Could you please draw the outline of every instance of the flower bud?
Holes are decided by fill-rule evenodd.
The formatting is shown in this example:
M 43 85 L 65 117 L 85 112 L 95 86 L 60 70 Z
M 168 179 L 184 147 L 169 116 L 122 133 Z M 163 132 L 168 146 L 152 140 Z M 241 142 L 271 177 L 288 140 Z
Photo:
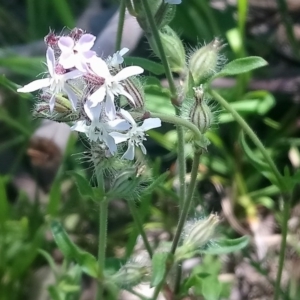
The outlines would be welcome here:
M 176 33 L 168 26 L 166 26 L 161 29 L 160 34 L 161 41 L 163 45 L 167 59 L 169 63 L 170 67 L 173 72 L 182 73 L 185 67 L 185 51 L 182 43 L 180 39 Z M 153 36 L 149 36 L 148 40 L 153 50 L 158 57 L 160 57 L 160 54 Z
M 215 230 L 219 222 L 219 218 L 216 214 L 211 214 L 208 218 L 204 219 L 198 221 L 193 224 L 187 224 L 185 227 L 184 232 L 187 232 L 187 234 L 183 241 L 183 245 L 176 250 L 175 257 L 177 261 L 187 258 L 189 258 L 196 254 L 198 249 L 206 245 L 213 236 L 214 236 Z
M 220 60 L 219 52 L 223 46 L 219 39 L 215 38 L 211 43 L 202 47 L 194 52 L 190 57 L 188 62 L 188 66 L 193 78 L 196 85 L 199 85 L 209 79 L 219 68 Z
M 144 107 L 144 98 L 145 100 L 144 90 L 141 83 L 137 77 L 132 77 L 124 80 L 124 88 L 126 92 L 130 94 L 134 101 L 130 101 L 127 97 L 124 97 L 127 102 L 132 108 L 142 110 Z
M 108 194 L 108 197 L 121 197 L 127 199 L 135 196 L 135 192 L 140 180 L 138 176 L 137 175 L 137 169 L 134 167 L 130 167 L 120 172 L 115 178 L 111 186 L 110 190 Z
M 110 280 L 114 283 L 119 287 L 121 288 L 126 287 L 126 288 L 131 287 L 133 287 L 142 282 L 145 277 L 148 273 L 148 268 L 136 262 L 129 262 L 122 266 L 119 271 L 110 277 Z
M 194 88 L 194 97 L 195 101 L 190 111 L 189 115 L 190 121 L 194 124 L 199 128 L 200 132 L 204 134 L 210 127 L 212 123 L 213 117 L 210 107 L 207 104 L 204 98 L 204 92 L 202 86 L 199 86 L 201 87 Z

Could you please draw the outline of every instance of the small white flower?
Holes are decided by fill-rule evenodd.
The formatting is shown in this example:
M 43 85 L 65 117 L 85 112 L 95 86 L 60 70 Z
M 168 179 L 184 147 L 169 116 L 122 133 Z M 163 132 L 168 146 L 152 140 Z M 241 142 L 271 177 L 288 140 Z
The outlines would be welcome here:
M 127 53 L 129 50 L 128 48 L 124 48 L 114 53 L 112 57 L 110 55 L 107 59 L 107 64 L 112 67 L 117 68 L 121 65 L 124 61 L 123 55 Z
M 130 124 L 126 121 L 122 119 L 116 119 L 112 121 L 105 120 L 104 118 L 100 119 L 92 119 L 90 125 L 87 125 L 87 120 L 81 120 L 76 122 L 70 129 L 79 132 L 85 133 L 88 138 L 92 141 L 105 143 L 113 156 L 117 150 L 116 144 L 113 138 L 108 133 L 118 130 L 116 131 L 125 131 L 130 128 Z M 93 116 L 87 115 L 91 118 Z M 100 105 L 100 111 L 102 108 Z
M 165 0 L 165 3 L 179 5 L 177 4 L 181 4 L 182 0 Z
M 71 37 L 67 36 L 60 37 L 59 42 L 58 40 L 58 45 L 61 51 L 61 56 L 60 54 L 59 62 L 65 69 L 69 69 L 74 67 L 83 72 L 87 72 L 88 70 L 87 63 L 92 57 L 96 55 L 95 51 L 89 50 L 93 47 L 96 37 L 90 34 L 83 34 L 76 43 Z
M 146 140 L 146 136 L 145 132 L 151 129 L 156 128 L 161 126 L 161 120 L 158 118 L 149 118 L 145 120 L 141 126 L 137 126 L 136 122 L 128 112 L 122 109 L 121 108 L 120 112 L 123 117 L 130 123 L 132 127 L 127 133 L 111 132 L 110 135 L 114 138 L 116 145 L 123 142 L 128 141 L 128 147 L 126 151 L 122 157 L 129 160 L 134 160 L 135 146 L 140 147 L 143 153 L 146 154 L 146 149 L 143 144 L 143 141 Z
M 48 71 L 51 77 L 42 79 L 39 79 L 32 82 L 17 90 L 19 92 L 25 93 L 32 92 L 44 88 L 49 87 L 49 89 L 52 94 L 50 101 L 49 100 L 50 111 L 53 111 L 54 106 L 55 102 L 55 96 L 59 93 L 67 93 L 68 97 L 71 102 L 73 109 L 76 110 L 77 101 L 77 97 L 70 87 L 67 83 L 67 80 L 76 78 L 82 75 L 81 71 L 76 70 L 63 74 L 56 74 L 55 69 L 56 64 L 55 59 L 54 52 L 52 48 L 48 47 L 46 54 L 47 63 Z
M 141 67 L 135 66 L 130 66 L 123 69 L 119 71 L 116 75 L 112 75 L 105 61 L 98 57 L 94 57 L 90 63 L 90 66 L 92 70 L 96 75 L 105 79 L 104 84 L 94 93 L 88 98 L 86 109 L 90 111 L 91 114 L 93 114 L 95 119 L 96 119 L 100 116 L 96 114 L 98 110 L 97 108 L 105 99 L 105 111 L 107 115 L 111 120 L 115 119 L 116 115 L 116 110 L 114 102 L 114 97 L 118 95 L 122 95 L 129 99 L 134 105 L 134 100 L 130 94 L 126 92 L 123 85 L 119 82 L 129 77 L 140 74 L 144 71 Z

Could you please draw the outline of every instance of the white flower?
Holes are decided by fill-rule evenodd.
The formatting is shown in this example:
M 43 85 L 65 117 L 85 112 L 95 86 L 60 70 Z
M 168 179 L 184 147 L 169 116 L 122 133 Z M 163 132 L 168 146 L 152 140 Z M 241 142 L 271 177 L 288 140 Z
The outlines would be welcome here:
M 126 121 L 122 119 L 116 119 L 112 121 L 105 120 L 104 118 L 100 119 L 93 119 L 88 126 L 86 120 L 81 120 L 76 122 L 70 129 L 79 132 L 85 133 L 88 138 L 92 141 L 97 142 L 102 142 L 106 144 L 108 148 L 112 155 L 117 151 L 117 147 L 115 142 L 113 138 L 108 133 L 118 130 L 116 131 L 125 131 L 130 128 L 130 124 Z M 100 111 L 102 108 L 100 104 Z
M 59 93 L 67 93 L 68 97 L 72 104 L 73 109 L 76 110 L 77 97 L 70 87 L 66 81 L 70 79 L 76 78 L 82 75 L 82 73 L 76 70 L 63 74 L 56 74 L 55 69 L 56 64 L 55 59 L 54 52 L 52 48 L 48 47 L 46 54 L 47 64 L 48 70 L 51 77 L 42 79 L 39 79 L 32 82 L 17 90 L 19 92 L 26 93 L 35 91 L 43 88 L 48 87 L 52 94 L 50 101 L 49 100 L 50 111 L 53 111 L 54 106 L 55 102 L 55 96 Z
M 88 70 L 87 63 L 92 57 L 96 55 L 95 51 L 89 50 L 93 47 L 96 37 L 90 34 L 83 34 L 76 43 L 71 37 L 66 36 L 60 37 L 59 42 L 58 40 L 58 45 L 61 51 L 61 56 L 60 54 L 59 62 L 65 69 L 69 69 L 74 67 L 83 72 L 87 72 Z
M 165 0 L 165 3 L 179 5 L 177 4 L 181 4 L 182 0 Z
M 134 101 L 131 95 L 125 91 L 123 85 L 119 82 L 129 77 L 140 74 L 144 71 L 141 67 L 135 66 L 130 66 L 125 68 L 121 70 L 115 75 L 111 75 L 108 67 L 105 61 L 98 57 L 94 57 L 90 63 L 90 67 L 95 74 L 105 79 L 104 84 L 94 93 L 90 96 L 87 102 L 87 109 L 94 115 L 94 119 L 99 117 L 96 112 L 98 111 L 97 106 L 105 100 L 105 110 L 108 117 L 112 120 L 116 117 L 116 110 L 114 102 L 114 97 L 117 95 L 122 95 L 129 99 L 134 105 Z
M 140 147 L 143 153 L 146 154 L 146 149 L 143 144 L 143 141 L 146 140 L 146 136 L 145 131 L 148 131 L 150 129 L 156 128 L 161 126 L 161 120 L 158 118 L 149 118 L 145 120 L 142 125 L 138 127 L 136 123 L 130 114 L 121 108 L 120 112 L 123 117 L 130 123 L 132 127 L 127 133 L 111 132 L 110 135 L 114 138 L 116 145 L 123 142 L 128 141 L 128 147 L 126 151 L 122 157 L 129 160 L 134 160 L 135 146 Z
M 122 50 L 115 52 L 112 57 L 110 56 L 106 59 L 108 65 L 115 68 L 118 68 L 124 61 L 123 55 L 127 53 L 130 50 L 127 48 L 120 49 Z

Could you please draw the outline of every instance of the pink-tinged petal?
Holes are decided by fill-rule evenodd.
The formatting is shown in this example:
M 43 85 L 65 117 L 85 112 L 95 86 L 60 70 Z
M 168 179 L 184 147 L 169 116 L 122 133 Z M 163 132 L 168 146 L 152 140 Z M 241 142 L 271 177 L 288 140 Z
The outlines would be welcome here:
M 142 144 L 139 145 L 141 149 L 143 154 L 146 155 L 147 152 L 145 146 Z
M 80 37 L 80 38 L 77 42 L 74 48 L 78 51 L 80 52 L 84 52 L 89 50 L 93 47 L 96 37 L 91 34 L 85 34 Z
M 116 110 L 114 102 L 114 96 L 109 91 L 106 96 L 105 105 L 105 110 L 106 114 L 110 120 L 114 120 L 116 117 Z
M 117 147 L 114 140 L 111 136 L 108 135 L 105 140 L 106 144 L 108 147 L 112 155 L 114 155 L 116 153 L 117 149 Z
M 55 95 L 54 93 L 51 97 L 50 101 L 49 102 L 50 112 L 53 112 L 54 107 L 56 99 L 55 96 Z
M 89 97 L 89 102 L 90 100 L 93 104 L 93 106 L 97 105 L 97 104 L 102 102 L 104 100 L 106 93 L 106 88 L 104 85 L 102 86 L 95 92 L 91 95 Z
M 84 61 L 80 60 L 81 59 L 77 56 L 78 57 L 73 57 L 75 58 L 74 60 L 74 64 L 75 68 L 82 72 L 83 73 L 87 73 L 89 70 L 87 65 Z
M 73 110 L 75 111 L 77 106 L 77 97 L 75 93 L 73 91 L 68 84 L 65 84 L 64 86 L 64 90 L 65 90 L 72 105 Z
M 149 118 L 145 120 L 144 120 L 143 124 L 139 127 L 144 131 L 147 131 L 154 128 L 161 127 L 161 120 L 158 118 Z
M 56 64 L 54 52 L 52 48 L 48 47 L 47 50 L 46 55 L 47 63 L 49 74 L 50 74 L 52 78 L 53 77 L 55 73 L 55 66 Z
M 73 52 L 65 52 L 67 53 L 62 53 L 59 59 L 59 63 L 64 67 L 62 68 L 69 69 L 75 66 L 76 62 L 76 58 Z
M 74 44 L 74 40 L 71 37 L 65 36 L 62 37 L 61 36 L 58 42 L 58 45 L 62 52 L 69 52 L 71 50 L 73 51 Z
M 114 76 L 114 80 L 117 81 L 121 81 L 129 77 L 140 74 L 144 72 L 143 68 L 142 68 L 138 66 L 130 66 L 123 69 L 117 74 Z
M 27 93 L 35 91 L 46 87 L 50 86 L 51 82 L 51 79 L 49 78 L 46 78 L 42 79 L 36 80 L 28 84 L 21 88 L 17 89 L 18 92 Z
M 74 79 L 79 77 L 83 75 L 83 73 L 78 70 L 75 70 L 68 72 L 62 75 L 61 75 L 63 80 L 66 81 L 70 79 Z
M 108 134 L 113 137 L 116 144 L 117 144 L 127 141 L 129 138 L 127 134 L 123 134 L 118 132 L 112 132 Z
M 103 60 L 100 58 L 95 56 L 95 57 L 92 58 L 90 62 L 90 66 L 93 72 L 99 76 L 103 78 L 110 78 L 111 76 L 110 72 L 109 71 L 108 67 L 104 60 Z
M 86 121 L 80 120 L 82 121 L 77 121 L 71 128 L 72 131 L 76 131 L 84 133 L 87 133 L 88 131 L 88 127 L 85 122 Z
M 87 51 L 83 53 L 80 54 L 83 58 L 85 61 L 89 61 L 91 59 L 95 56 L 96 56 L 96 52 L 94 51 L 88 50 L 90 51 Z
M 87 115 L 91 121 L 98 121 L 100 117 L 100 114 L 102 109 L 102 105 L 100 104 L 93 106 L 93 103 L 90 101 L 88 99 L 84 105 L 84 109 Z
M 129 142 L 128 145 L 128 147 L 125 153 L 123 154 L 122 158 L 129 160 L 133 160 L 134 159 L 135 147 L 133 143 Z
M 128 130 L 131 126 L 128 122 L 122 119 L 114 119 L 116 120 L 109 121 L 107 122 L 110 127 L 112 127 L 113 130 L 124 131 Z
M 120 112 L 123 117 L 133 126 L 136 126 L 136 122 L 135 121 L 129 112 L 123 109 L 120 109 Z

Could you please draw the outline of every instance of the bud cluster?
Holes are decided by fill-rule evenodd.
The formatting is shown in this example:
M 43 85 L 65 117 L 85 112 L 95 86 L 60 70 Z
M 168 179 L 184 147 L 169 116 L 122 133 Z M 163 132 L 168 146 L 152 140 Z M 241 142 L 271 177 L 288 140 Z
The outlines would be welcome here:
M 157 118 L 146 118 L 140 126 L 127 110 L 123 109 L 120 103 L 121 97 L 125 102 L 126 107 L 130 106 L 132 110 L 143 110 L 144 102 L 143 89 L 137 75 L 143 73 L 143 69 L 138 66 L 123 67 L 123 55 L 129 51 L 126 47 L 104 60 L 96 55 L 92 49 L 96 37 L 86 33 L 81 29 L 75 27 L 68 35 L 60 36 L 51 32 L 44 38 L 47 48 L 46 57 L 48 73 L 46 78 L 36 80 L 18 89 L 18 92 L 32 92 L 40 89 L 40 101 L 36 106 L 34 114 L 38 117 L 47 118 L 62 122 L 73 122 L 71 129 L 85 134 L 92 143 L 97 143 L 105 157 L 115 156 L 117 150 L 125 147 L 118 147 L 127 143 L 127 149 L 121 158 L 133 161 L 136 147 L 140 147 L 143 153 L 147 154 L 143 142 L 146 138 L 146 131 L 161 126 L 161 120 Z

